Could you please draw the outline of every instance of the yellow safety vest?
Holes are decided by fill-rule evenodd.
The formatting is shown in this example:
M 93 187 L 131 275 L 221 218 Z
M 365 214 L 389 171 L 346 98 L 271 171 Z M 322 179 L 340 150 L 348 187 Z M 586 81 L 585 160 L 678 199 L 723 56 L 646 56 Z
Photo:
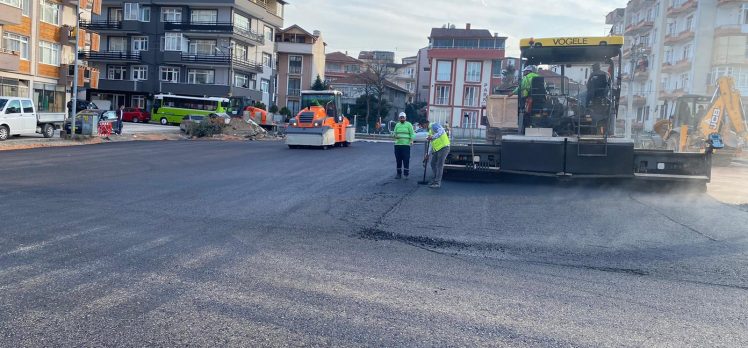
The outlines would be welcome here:
M 432 139 L 431 144 L 433 151 L 436 152 L 440 150 L 445 147 L 450 146 L 450 142 L 449 137 L 445 129 L 444 135 L 443 133 L 439 138 L 435 139 Z M 428 134 L 431 136 L 433 135 L 433 131 L 429 128 Z

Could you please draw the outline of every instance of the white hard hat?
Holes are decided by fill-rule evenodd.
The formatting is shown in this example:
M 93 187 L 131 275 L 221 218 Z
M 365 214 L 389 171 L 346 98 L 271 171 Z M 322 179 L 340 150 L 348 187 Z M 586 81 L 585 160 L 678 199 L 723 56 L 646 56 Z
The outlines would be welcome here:
M 407 116 L 405 112 L 400 112 L 398 116 L 400 118 L 407 118 Z
M 533 72 L 534 70 L 534 66 L 530 65 L 528 65 L 524 67 L 523 72 Z

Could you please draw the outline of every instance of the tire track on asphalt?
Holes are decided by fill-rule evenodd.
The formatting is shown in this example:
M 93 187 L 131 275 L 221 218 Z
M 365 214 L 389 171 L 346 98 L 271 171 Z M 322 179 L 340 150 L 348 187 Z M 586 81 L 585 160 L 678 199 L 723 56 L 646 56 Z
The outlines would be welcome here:
M 646 203 L 636 198 L 629 192 L 628 196 L 631 200 L 648 208 L 662 216 L 668 220 L 687 229 L 688 230 L 709 240 L 715 242 L 719 241 L 719 240 L 684 223 L 676 220 L 659 209 L 652 205 Z

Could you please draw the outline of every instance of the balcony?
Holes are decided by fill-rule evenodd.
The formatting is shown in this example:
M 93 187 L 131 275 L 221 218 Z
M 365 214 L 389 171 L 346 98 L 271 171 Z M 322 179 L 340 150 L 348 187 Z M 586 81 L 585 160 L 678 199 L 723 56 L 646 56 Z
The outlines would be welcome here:
M 209 33 L 231 33 L 245 39 L 248 39 L 258 45 L 264 45 L 265 41 L 264 35 L 251 30 L 234 26 L 232 22 L 222 22 L 189 21 L 185 22 L 164 22 L 164 29 L 168 31 L 198 32 Z
M 0 71 L 18 71 L 20 64 L 20 56 L 18 52 L 5 49 L 0 49 Z
M 646 97 L 641 95 L 634 95 L 633 100 L 633 106 L 636 107 L 640 107 L 645 105 L 647 101 Z
M 252 61 L 234 58 L 228 55 L 191 54 L 178 51 L 167 51 L 162 53 L 164 62 L 179 63 L 193 65 L 198 65 L 211 67 L 216 66 L 221 66 L 230 67 L 249 72 L 262 73 L 264 68 L 262 64 Z
M 722 25 L 715 28 L 715 37 L 732 36 L 748 36 L 748 25 Z
M 94 61 L 105 61 L 128 62 L 139 62 L 141 58 L 140 52 L 129 52 L 107 51 L 102 51 L 98 52 L 92 51 L 80 51 L 79 54 L 79 59 Z
M 313 44 L 300 43 L 282 42 L 277 42 L 277 52 L 282 53 L 298 54 L 313 55 Z
M 667 17 L 673 17 L 682 14 L 689 13 L 694 10 L 698 7 L 698 0 L 688 0 L 679 5 L 672 6 L 667 9 Z
M 670 74 L 680 72 L 691 69 L 691 59 L 683 59 L 673 64 L 667 62 L 663 63 L 662 72 Z
M 22 12 L 21 8 L 9 5 L 4 3 L 0 3 L 0 25 L 16 25 L 21 24 L 22 20 Z
M 659 98 L 662 100 L 674 100 L 686 94 L 684 89 L 682 88 L 676 88 L 678 89 L 670 90 L 662 90 L 660 93 Z
M 648 79 L 649 76 L 649 72 L 645 69 L 637 69 L 637 70 L 634 74 L 634 79 L 638 81 L 642 81 Z
M 122 29 L 122 21 L 104 20 L 97 21 L 80 21 L 80 27 L 89 30 L 101 32 L 102 31 L 117 31 Z
M 182 95 L 209 96 L 228 96 L 231 90 L 231 87 L 227 85 L 207 84 L 172 83 L 167 83 L 165 82 L 160 84 L 162 94 L 163 93 L 170 93 Z
M 676 35 L 669 33 L 666 36 L 664 40 L 664 45 L 671 46 L 676 43 L 688 41 L 693 40 L 695 36 L 695 32 L 689 29 L 687 29 Z
M 288 92 L 288 96 L 295 96 L 297 97 L 301 95 L 301 90 L 299 89 L 289 89 Z
M 718 0 L 717 3 L 718 7 L 720 5 L 731 4 L 735 4 L 740 3 L 743 1 L 741 0 Z
M 654 21 L 649 19 L 645 19 L 635 24 L 629 25 L 626 29 L 625 33 L 626 35 L 630 35 L 637 34 L 641 32 L 645 32 L 652 29 L 654 26 Z

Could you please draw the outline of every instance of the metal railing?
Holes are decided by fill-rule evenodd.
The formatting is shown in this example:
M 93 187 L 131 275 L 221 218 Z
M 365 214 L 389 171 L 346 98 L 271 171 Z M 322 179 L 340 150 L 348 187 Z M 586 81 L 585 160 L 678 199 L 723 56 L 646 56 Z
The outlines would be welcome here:
M 228 32 L 232 32 L 233 28 L 233 24 L 230 22 L 206 21 L 186 21 L 182 22 L 164 22 L 164 30 L 184 30 L 205 31 Z
M 133 52 L 107 51 L 94 51 L 86 50 L 79 52 L 79 59 L 90 60 L 121 60 L 140 61 L 140 51 Z
M 217 65 L 222 66 L 228 66 L 230 65 L 236 68 L 261 73 L 263 72 L 263 65 L 256 62 L 232 57 L 228 55 L 216 55 L 194 54 L 183 53 L 180 53 L 179 61 L 183 63 L 192 64 Z
M 82 20 L 80 23 L 80 27 L 85 29 L 94 30 L 119 29 L 123 28 L 122 27 L 122 21 L 109 20 L 105 20 L 89 21 Z

